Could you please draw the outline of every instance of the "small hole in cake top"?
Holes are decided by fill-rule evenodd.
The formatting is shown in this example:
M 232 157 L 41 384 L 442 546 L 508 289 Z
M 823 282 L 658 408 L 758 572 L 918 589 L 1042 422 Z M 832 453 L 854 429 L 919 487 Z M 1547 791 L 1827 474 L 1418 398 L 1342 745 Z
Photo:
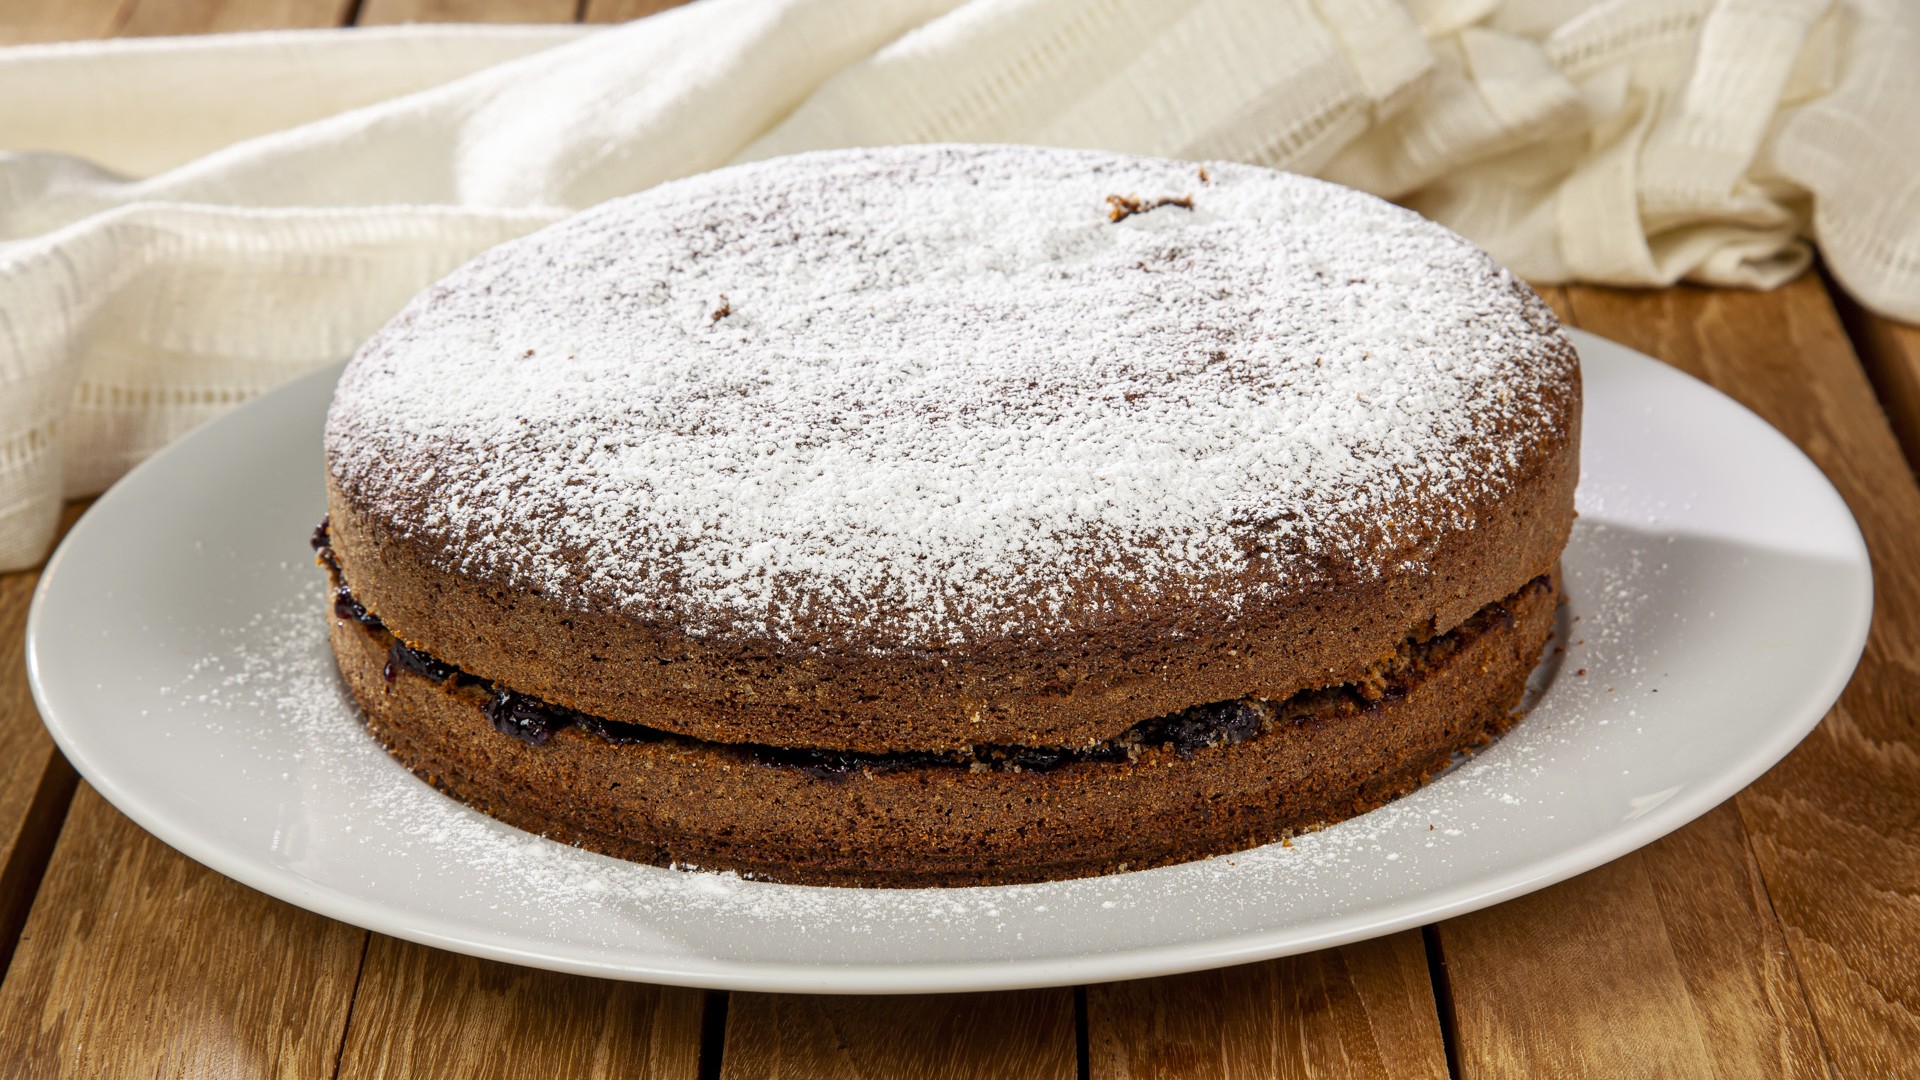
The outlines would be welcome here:
M 330 469 L 351 500 L 443 552 L 446 567 L 578 605 L 673 621 L 690 632 L 804 641 L 853 637 L 878 650 L 1094 628 L 1147 604 L 1227 615 L 1311 581 L 1383 573 L 1413 562 L 1438 531 L 1471 529 L 1475 501 L 1497 497 L 1561 441 L 1578 393 L 1574 354 L 1540 300 L 1469 243 L 1412 213 L 1335 185 L 1255 168 L 1019 147 L 910 147 L 821 153 L 719 171 L 616 201 L 486 254 L 426 293 L 363 347 L 341 382 L 327 428 Z

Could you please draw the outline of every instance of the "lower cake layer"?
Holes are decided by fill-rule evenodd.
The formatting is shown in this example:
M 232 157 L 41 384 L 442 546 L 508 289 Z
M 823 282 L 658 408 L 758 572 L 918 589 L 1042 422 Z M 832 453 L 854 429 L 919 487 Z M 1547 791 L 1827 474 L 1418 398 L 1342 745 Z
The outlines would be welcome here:
M 707 742 L 581 715 L 491 686 L 406 647 L 340 589 L 329 635 L 343 675 L 373 734 L 410 769 L 442 791 L 509 824 L 584 848 L 636 861 L 724 870 L 784 882 L 867 887 L 965 886 L 1063 879 L 1176 863 L 1250 848 L 1363 813 L 1420 786 L 1459 752 L 1483 744 L 1512 726 L 1529 675 L 1552 631 L 1558 577 L 1540 577 L 1437 638 L 1407 642 L 1365 682 L 1304 692 L 1286 700 L 1217 703 L 1141 725 L 1117 741 L 1092 748 L 981 747 L 968 754 L 838 754 Z

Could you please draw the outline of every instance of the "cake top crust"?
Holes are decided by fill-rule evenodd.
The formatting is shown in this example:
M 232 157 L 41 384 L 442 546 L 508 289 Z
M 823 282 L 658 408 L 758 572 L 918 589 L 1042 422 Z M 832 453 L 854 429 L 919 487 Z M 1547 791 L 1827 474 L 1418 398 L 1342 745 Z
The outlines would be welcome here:
M 923 146 L 816 153 L 720 170 L 611 202 L 486 253 L 425 292 L 357 352 L 341 381 L 325 429 L 329 469 L 347 499 L 452 572 L 687 636 L 874 651 L 947 649 L 973 642 L 1083 635 L 1150 618 L 1171 633 L 1201 632 L 1261 605 L 1300 603 L 1316 589 L 1414 571 L 1438 534 L 1462 530 L 1567 437 L 1579 379 L 1573 349 L 1538 296 L 1467 241 L 1411 212 L 1337 185 L 1252 167 L 1026 147 Z

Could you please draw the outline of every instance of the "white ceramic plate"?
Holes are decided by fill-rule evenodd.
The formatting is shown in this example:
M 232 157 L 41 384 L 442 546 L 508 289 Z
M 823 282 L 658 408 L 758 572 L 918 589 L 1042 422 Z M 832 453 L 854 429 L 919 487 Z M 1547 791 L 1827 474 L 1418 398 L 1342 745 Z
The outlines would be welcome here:
M 1239 963 L 1361 939 L 1476 909 L 1564 879 L 1655 840 L 1731 796 L 1795 746 L 1839 694 L 1861 652 L 1872 606 L 1869 561 L 1851 514 L 1817 469 L 1777 432 L 1717 391 L 1619 345 L 1577 333 L 1585 363 L 1586 419 L 1579 520 L 1566 558 L 1565 650 L 1537 673 L 1545 686 L 1532 713 L 1508 737 L 1412 796 L 1291 844 L 1151 871 L 1046 885 L 909 891 L 802 888 L 627 864 L 520 833 L 443 798 L 412 777 L 365 735 L 333 670 L 307 537 L 323 509 L 321 427 L 337 368 L 298 381 L 203 427 L 134 471 L 86 513 L 49 564 L 30 613 L 27 661 L 47 726 L 78 770 L 121 811 L 180 851 L 241 882 L 313 911 L 428 945 L 540 967 L 627 979 L 758 990 L 876 992 L 982 989 L 1100 981 Z

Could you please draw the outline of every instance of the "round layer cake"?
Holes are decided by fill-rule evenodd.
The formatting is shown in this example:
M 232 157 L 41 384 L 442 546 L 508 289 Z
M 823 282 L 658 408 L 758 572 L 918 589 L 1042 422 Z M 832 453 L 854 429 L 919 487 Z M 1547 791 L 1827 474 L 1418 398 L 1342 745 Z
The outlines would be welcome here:
M 1415 787 L 1459 753 L 1506 729 L 1551 629 L 1577 474 L 1580 387 L 1576 354 L 1539 296 L 1458 235 L 1365 194 L 1272 170 L 1040 148 L 933 146 L 826 152 L 721 170 L 615 201 L 487 253 L 424 293 L 359 351 L 340 382 L 326 428 L 330 516 L 315 541 L 334 584 L 332 645 L 370 728 L 405 764 L 445 791 L 511 823 L 609 854 L 804 883 L 914 886 L 1045 880 L 1138 868 L 1238 850 L 1359 813 Z

